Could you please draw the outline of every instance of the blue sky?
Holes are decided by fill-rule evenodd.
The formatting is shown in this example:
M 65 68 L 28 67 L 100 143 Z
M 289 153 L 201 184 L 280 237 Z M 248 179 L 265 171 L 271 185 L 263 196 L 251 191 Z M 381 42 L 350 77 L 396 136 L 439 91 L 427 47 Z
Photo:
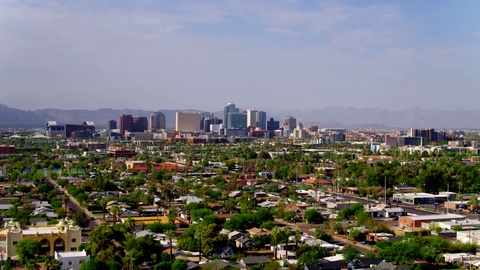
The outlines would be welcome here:
M 0 104 L 23 109 L 56 108 L 67 109 L 128 108 L 154 110 L 169 109 L 195 109 L 218 112 L 227 102 L 235 102 L 238 107 L 268 110 L 282 108 L 310 109 L 331 106 L 370 108 L 402 109 L 416 107 L 454 109 L 476 109 L 480 94 L 480 25 L 478 13 L 480 1 L 220 1 L 31 1 L 5 0 L 0 2 Z

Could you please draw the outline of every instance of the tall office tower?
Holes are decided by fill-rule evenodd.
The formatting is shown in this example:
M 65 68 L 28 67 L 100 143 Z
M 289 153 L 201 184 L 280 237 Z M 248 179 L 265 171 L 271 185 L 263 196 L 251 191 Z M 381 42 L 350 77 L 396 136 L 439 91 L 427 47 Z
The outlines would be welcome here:
M 267 130 L 266 126 L 267 124 L 267 113 L 263 111 L 258 111 L 257 114 L 257 127 L 261 128 L 263 130 Z
M 306 133 L 303 127 L 303 125 L 302 123 L 298 123 L 295 129 L 294 130 L 293 137 L 298 139 L 302 139 L 306 137 Z
M 147 130 L 148 130 L 148 118 L 146 117 L 134 117 L 133 120 L 133 126 L 132 131 L 135 132 L 143 132 Z
M 280 125 L 279 126 L 279 121 L 276 121 L 272 118 L 270 118 L 269 122 L 268 120 L 266 126 L 266 130 L 270 131 L 274 131 L 279 129 Z
M 124 115 L 122 114 L 120 118 L 120 132 L 123 136 L 125 133 L 125 131 L 133 131 L 133 119 L 132 115 Z
M 161 112 L 155 112 L 150 115 L 149 130 L 159 130 L 164 129 L 166 128 L 166 124 L 165 115 Z
M 200 129 L 200 113 L 198 112 L 176 112 L 176 131 L 185 132 L 192 132 L 199 131 Z
M 437 131 L 436 133 L 435 129 L 426 129 L 427 135 L 427 140 L 432 141 L 438 141 L 437 138 Z
M 224 116 L 223 121 L 224 127 L 229 128 L 228 117 L 229 113 L 239 113 L 239 110 L 234 103 L 228 103 L 227 106 L 224 107 Z
M 258 117 L 258 110 L 247 109 L 247 127 L 257 127 Z
M 222 119 L 220 119 L 216 117 L 206 117 L 208 118 L 204 118 L 201 122 L 202 122 L 203 130 L 206 132 L 211 132 L 210 125 L 217 125 L 222 123 Z
M 228 124 L 226 128 L 229 129 L 246 129 L 247 127 L 247 113 L 234 113 L 230 112 L 229 114 L 228 112 L 227 120 Z
M 207 127 L 204 124 L 204 119 L 205 119 L 209 118 L 207 119 L 213 118 L 213 113 L 207 112 L 201 112 L 200 115 L 200 130 L 206 131 Z
M 282 126 L 287 127 L 288 127 L 288 128 L 291 132 L 296 126 L 296 119 L 292 116 L 287 116 L 284 121 L 284 125 Z
M 109 121 L 109 129 L 112 130 L 117 128 L 117 121 L 113 119 Z

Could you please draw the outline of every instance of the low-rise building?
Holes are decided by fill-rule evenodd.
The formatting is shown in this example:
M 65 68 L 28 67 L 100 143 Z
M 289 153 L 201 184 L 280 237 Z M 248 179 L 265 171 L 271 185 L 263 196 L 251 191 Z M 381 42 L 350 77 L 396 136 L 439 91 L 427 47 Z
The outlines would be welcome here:
M 81 229 L 70 221 L 61 220 L 56 226 L 21 228 L 19 223 L 11 221 L 5 224 L 5 229 L 0 232 L 0 249 L 4 250 L 6 257 L 10 257 L 18 255 L 15 247 L 19 241 L 26 239 L 33 239 L 39 241 L 41 245 L 42 253 L 50 256 L 54 256 L 55 252 L 76 251 L 81 243 Z
M 419 229 L 422 227 L 422 223 L 428 223 L 446 221 L 457 220 L 461 220 L 465 219 L 465 216 L 452 214 L 444 214 L 440 215 L 433 215 L 411 216 L 403 216 L 399 217 L 399 219 L 398 226 L 403 229 Z
M 83 251 L 60 252 L 55 252 L 55 259 L 58 260 L 63 269 L 66 269 L 79 270 L 81 266 L 81 264 L 90 260 L 90 256 L 83 250 Z

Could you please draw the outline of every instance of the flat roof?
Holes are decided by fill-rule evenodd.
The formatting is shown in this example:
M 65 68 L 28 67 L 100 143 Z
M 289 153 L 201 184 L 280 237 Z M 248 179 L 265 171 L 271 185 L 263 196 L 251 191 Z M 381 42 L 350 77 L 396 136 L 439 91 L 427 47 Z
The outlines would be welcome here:
M 61 252 L 56 252 L 56 257 L 64 257 L 68 258 L 77 257 L 83 257 L 88 256 L 86 252 L 86 251 L 82 250 L 84 251 L 79 251 Z
M 56 234 L 60 232 L 58 228 L 59 227 L 40 227 L 36 228 L 27 228 L 22 230 L 23 234 L 26 235 L 42 234 Z
M 405 216 L 413 220 L 433 220 L 450 219 L 463 219 L 466 217 L 462 215 L 450 214 L 441 214 L 439 215 L 430 215 L 412 216 Z

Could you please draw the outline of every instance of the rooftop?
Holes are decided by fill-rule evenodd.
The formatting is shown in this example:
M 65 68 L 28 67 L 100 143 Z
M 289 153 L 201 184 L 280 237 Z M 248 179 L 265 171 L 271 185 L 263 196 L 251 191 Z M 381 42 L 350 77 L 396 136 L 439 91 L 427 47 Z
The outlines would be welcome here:
M 466 216 L 451 214 L 444 214 L 438 215 L 432 214 L 434 215 L 429 215 L 413 216 L 409 216 L 407 217 L 413 220 L 439 220 L 456 219 L 464 219 L 465 217 Z
M 82 250 L 84 251 L 79 251 L 61 252 L 55 252 L 55 257 L 58 258 L 65 257 L 69 258 L 76 257 L 83 257 L 87 256 L 87 255 L 86 251 Z

